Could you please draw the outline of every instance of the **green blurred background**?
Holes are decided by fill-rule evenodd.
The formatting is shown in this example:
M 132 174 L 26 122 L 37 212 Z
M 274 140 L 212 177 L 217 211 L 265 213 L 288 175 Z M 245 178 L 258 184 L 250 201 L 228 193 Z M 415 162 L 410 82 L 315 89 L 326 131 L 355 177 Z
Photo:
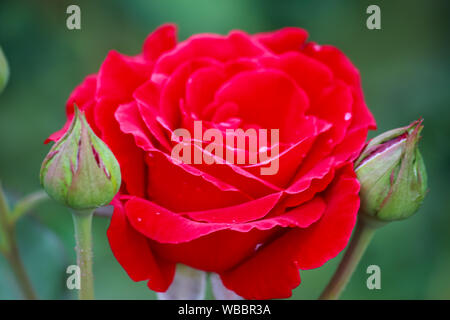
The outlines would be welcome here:
M 178 23 L 180 41 L 199 31 L 225 34 L 232 29 L 242 29 L 250 33 L 272 30 L 286 26 L 299 26 L 308 30 L 311 40 L 324 44 L 333 44 L 343 50 L 360 70 L 367 103 L 377 119 L 379 132 L 405 125 L 422 116 L 426 120 L 421 148 L 428 170 L 430 191 L 419 213 L 406 221 L 394 223 L 379 230 L 344 294 L 343 299 L 450 299 L 450 201 L 449 197 L 450 165 L 450 73 L 449 50 L 450 10 L 449 1 L 342 1 L 332 0 L 312 1 L 211 0 L 53 1 L 32 1 L 0 0 L 0 43 L 10 63 L 11 75 L 9 84 L 0 98 L 0 177 L 12 201 L 39 188 L 38 174 L 41 162 L 50 148 L 42 143 L 48 135 L 61 127 L 65 120 L 64 104 L 71 91 L 86 75 L 97 71 L 108 51 L 112 48 L 131 56 L 138 53 L 147 34 L 164 22 Z M 65 268 L 75 261 L 72 219 L 66 209 L 51 201 L 38 207 L 33 213 L 18 224 L 19 244 L 29 272 L 40 297 L 47 299 L 75 298 L 75 293 L 65 288 Z M 107 242 L 106 233 L 109 222 L 104 218 L 96 218 L 94 222 L 95 237 L 94 242 L 96 294 L 99 299 L 154 299 L 154 294 L 142 283 L 134 283 L 114 259 Z M 294 291 L 293 299 L 316 299 L 338 264 L 339 257 L 319 269 L 301 272 L 302 285 Z M 4 259 L 0 256 L 0 299 L 21 298 L 18 289 Z M 77 3 L 81 8 L 81 30 L 70 31 L 66 27 L 66 6 Z M 366 286 L 366 267 L 372 264 L 380 265 L 382 290 L 368 290 Z M 377 3 L 381 8 L 381 30 L 367 30 L 366 25 L 366 7 Z

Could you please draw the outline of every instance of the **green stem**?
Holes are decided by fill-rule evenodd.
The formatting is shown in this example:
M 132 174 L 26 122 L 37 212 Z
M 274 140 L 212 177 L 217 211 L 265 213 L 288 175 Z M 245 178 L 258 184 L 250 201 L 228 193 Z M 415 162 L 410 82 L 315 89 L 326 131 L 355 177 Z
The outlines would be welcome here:
M 1 182 L 0 184 L 0 248 L 2 253 L 6 253 L 9 249 L 9 231 L 8 229 L 10 224 L 9 222 L 8 215 L 10 210 L 4 193 L 2 187 Z
M 353 236 L 350 242 L 350 244 L 335 273 L 325 289 L 319 298 L 321 300 L 334 300 L 338 299 L 345 288 L 358 264 L 369 244 L 376 230 L 380 225 L 380 224 L 360 214 L 358 220 Z
M 92 240 L 92 223 L 93 209 L 92 211 L 74 212 L 73 217 L 75 229 L 77 264 L 80 269 L 80 281 L 79 300 L 90 300 L 94 299 L 93 267 Z
M 1 253 L 3 253 L 11 267 L 24 297 L 25 299 L 32 300 L 36 300 L 37 298 L 32 285 L 20 256 L 15 234 L 15 226 L 9 217 L 10 210 L 5 197 L 1 184 L 0 185 L 0 230 L 3 242 L 1 249 Z
M 32 285 L 20 256 L 17 244 L 15 240 L 15 233 L 13 228 L 10 228 L 8 233 L 9 243 L 10 247 L 6 254 L 6 257 L 9 262 L 16 277 L 18 283 L 25 298 L 29 300 L 36 300 L 37 296 L 35 293 Z
M 41 202 L 49 199 L 48 195 L 44 191 L 40 190 L 39 191 L 32 193 L 28 195 L 24 198 L 17 202 L 9 217 L 10 223 L 14 224 L 23 216 L 28 213 Z

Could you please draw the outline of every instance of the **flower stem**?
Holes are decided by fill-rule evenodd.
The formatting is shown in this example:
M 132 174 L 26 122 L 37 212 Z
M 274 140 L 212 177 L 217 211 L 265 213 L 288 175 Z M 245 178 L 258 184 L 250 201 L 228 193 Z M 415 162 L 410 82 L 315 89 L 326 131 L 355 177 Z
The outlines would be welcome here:
M 6 254 L 6 257 L 12 268 L 25 299 L 32 300 L 36 300 L 37 298 L 30 280 L 28 276 L 25 268 L 19 253 L 18 247 L 15 239 L 15 233 L 13 229 L 9 228 L 10 229 L 8 233 L 10 247 Z
M 339 298 L 345 288 L 358 264 L 369 244 L 376 230 L 381 224 L 371 219 L 360 214 L 358 220 L 354 233 L 349 246 L 346 252 L 332 278 L 324 290 L 319 298 L 321 300 L 335 300 Z
M 75 229 L 76 248 L 75 248 L 77 256 L 77 264 L 80 269 L 80 281 L 79 300 L 90 300 L 94 299 L 93 267 L 92 240 L 92 222 L 93 210 L 91 211 L 77 211 L 73 213 L 73 217 Z
M 15 223 L 10 218 L 10 211 L 4 192 L 0 183 L 0 232 L 2 237 L 2 241 L 1 251 L 10 265 L 16 278 L 18 284 L 25 299 L 32 300 L 36 300 L 37 297 L 20 256 L 15 234 Z

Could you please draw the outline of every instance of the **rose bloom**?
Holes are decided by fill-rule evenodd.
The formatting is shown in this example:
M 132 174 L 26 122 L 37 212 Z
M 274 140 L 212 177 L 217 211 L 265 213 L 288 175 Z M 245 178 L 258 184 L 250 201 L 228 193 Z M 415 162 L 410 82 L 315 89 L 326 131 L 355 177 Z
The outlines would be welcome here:
M 232 31 L 227 35 L 199 34 L 177 43 L 175 26 L 168 24 L 160 27 L 147 37 L 140 55 L 130 57 L 114 51 L 109 52 L 98 73 L 88 76 L 72 93 L 67 103 L 66 111 L 68 120 L 63 129 L 51 135 L 48 140 L 57 141 L 67 129 L 73 116 L 74 102 L 84 112 L 95 133 L 109 146 L 120 163 L 123 182 L 120 192 L 112 202 L 115 208 L 107 234 L 114 256 L 134 281 L 147 281 L 149 289 L 165 292 L 173 281 L 176 263 L 180 263 L 205 271 L 218 273 L 225 287 L 248 299 L 286 298 L 300 283 L 299 270 L 317 268 L 340 253 L 347 244 L 354 226 L 359 205 L 359 186 L 352 164 L 364 145 L 368 130 L 376 127 L 374 119 L 365 104 L 358 71 L 344 54 L 335 47 L 307 42 L 307 31 L 297 28 L 285 28 L 277 31 L 250 35 L 241 31 Z M 202 121 L 203 129 L 256 128 L 279 129 L 279 170 L 274 175 L 261 175 L 260 167 L 268 164 L 187 164 L 171 158 L 172 132 L 178 128 L 191 128 L 195 120 Z

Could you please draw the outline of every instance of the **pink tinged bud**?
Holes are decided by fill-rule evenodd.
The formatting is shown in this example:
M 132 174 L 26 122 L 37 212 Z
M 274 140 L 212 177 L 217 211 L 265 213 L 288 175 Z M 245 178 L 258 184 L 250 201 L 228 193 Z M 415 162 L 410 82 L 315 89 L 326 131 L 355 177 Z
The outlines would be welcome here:
M 40 180 L 44 189 L 51 197 L 69 207 L 78 210 L 91 209 L 108 204 L 119 190 L 121 181 L 120 167 L 113 154 L 103 141 L 97 137 L 90 127 L 83 113 L 79 112 L 75 105 L 75 114 L 70 127 L 64 136 L 57 141 L 43 161 L 40 174 Z
M 0 48 L 0 93 L 2 92 L 6 85 L 8 81 L 9 77 L 9 68 L 8 64 L 1 47 Z
M 371 140 L 355 163 L 355 170 L 361 185 L 360 195 L 361 199 L 361 212 L 384 221 L 398 220 L 407 218 L 415 213 L 422 203 L 427 192 L 427 176 L 423 159 L 418 148 L 418 143 L 420 139 L 420 133 L 423 129 L 422 120 L 418 120 L 406 127 L 391 130 L 380 135 Z

